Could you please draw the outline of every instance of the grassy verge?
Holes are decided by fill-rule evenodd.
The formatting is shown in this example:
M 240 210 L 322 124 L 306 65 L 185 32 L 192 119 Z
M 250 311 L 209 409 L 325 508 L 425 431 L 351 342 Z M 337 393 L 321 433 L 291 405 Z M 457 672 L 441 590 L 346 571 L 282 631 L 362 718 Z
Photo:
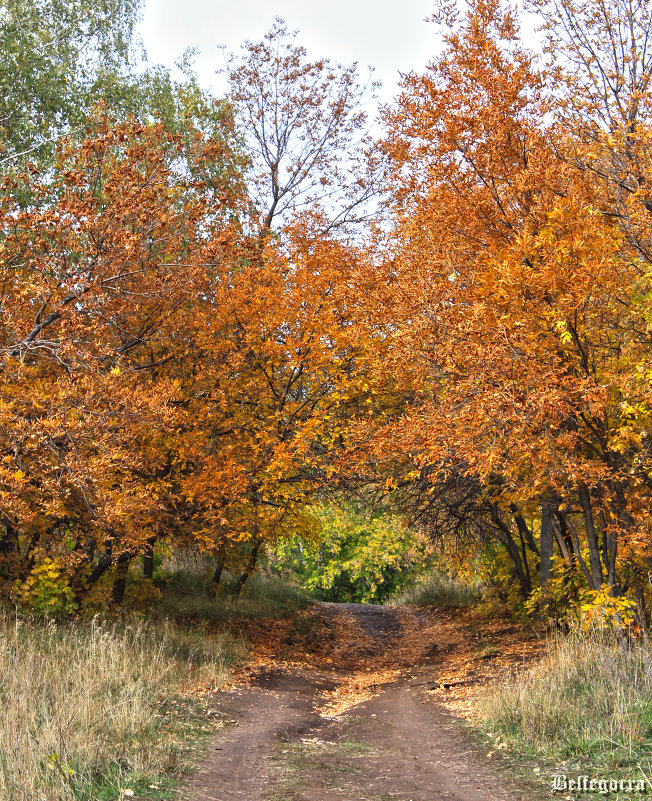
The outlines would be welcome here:
M 102 621 L 99 617 L 89 621 L 48 622 L 0 612 L 0 796 L 1 801 L 115 801 L 122 799 L 168 798 L 184 772 L 194 764 L 213 731 L 226 723 L 217 711 L 209 693 L 229 682 L 231 666 L 245 659 L 249 648 L 237 621 L 287 618 L 309 602 L 296 588 L 255 575 L 236 604 L 231 601 L 227 586 L 215 595 L 208 574 L 189 570 L 167 575 L 161 597 L 148 612 L 148 624 L 135 609 L 121 622 Z M 140 582 L 135 577 L 129 580 L 137 591 Z
M 6 801 L 98 801 L 131 796 L 165 798 L 164 787 L 188 766 L 193 750 L 213 729 L 215 717 L 206 698 L 206 689 L 218 688 L 228 679 L 230 666 L 246 654 L 244 644 L 227 635 L 205 638 L 186 632 L 167 622 L 156 626 L 99 623 L 41 623 L 4 615 L 0 617 L 0 693 L 3 714 L 0 718 L 0 797 Z
M 434 606 L 440 608 L 457 608 L 470 605 L 477 601 L 477 594 L 472 587 L 455 578 L 438 571 L 435 571 L 406 590 L 398 599 L 398 603 L 422 606 Z
M 587 634 L 576 633 L 552 636 L 545 658 L 528 672 L 492 689 L 481 702 L 481 712 L 487 724 L 494 748 L 509 748 L 518 755 L 534 759 L 543 777 L 548 781 L 554 773 L 566 775 L 570 780 L 585 775 L 590 779 L 603 779 L 645 781 L 647 792 L 652 791 L 644 777 L 652 778 L 652 652 L 648 647 L 614 642 L 605 632 L 595 631 Z M 576 792 L 573 797 L 595 797 L 595 790 L 590 796 Z

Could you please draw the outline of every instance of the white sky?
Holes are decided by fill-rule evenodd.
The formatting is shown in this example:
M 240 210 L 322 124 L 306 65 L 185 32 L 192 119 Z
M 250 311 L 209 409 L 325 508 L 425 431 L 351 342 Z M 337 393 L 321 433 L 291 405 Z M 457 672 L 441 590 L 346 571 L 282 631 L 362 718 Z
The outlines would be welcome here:
M 361 74 L 365 76 L 367 65 L 375 68 L 374 77 L 383 81 L 381 101 L 390 101 L 395 94 L 399 71 L 422 70 L 437 50 L 437 34 L 435 26 L 424 21 L 433 11 L 432 0 L 306 0 L 166 0 L 145 0 L 145 15 L 140 31 L 151 63 L 161 63 L 171 67 L 186 47 L 197 47 L 201 53 L 194 64 L 204 86 L 223 92 L 223 82 L 214 72 L 224 66 L 224 55 L 216 46 L 224 43 L 229 51 L 237 50 L 246 38 L 257 42 L 271 26 L 276 16 L 282 17 L 291 30 L 300 29 L 299 43 L 307 47 L 309 58 L 326 57 L 347 65 L 357 60 Z

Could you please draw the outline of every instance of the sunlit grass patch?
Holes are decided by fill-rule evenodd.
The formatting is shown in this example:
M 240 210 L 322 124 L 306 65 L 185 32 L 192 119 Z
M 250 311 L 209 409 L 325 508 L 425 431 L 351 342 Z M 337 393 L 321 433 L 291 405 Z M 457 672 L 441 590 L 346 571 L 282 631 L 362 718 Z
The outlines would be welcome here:
M 652 777 L 652 653 L 648 647 L 624 640 L 619 642 L 604 632 L 595 631 L 587 635 L 577 632 L 567 635 L 557 634 L 551 637 L 547 653 L 537 665 L 506 683 L 493 687 L 481 701 L 481 712 L 494 737 L 509 745 L 517 752 L 534 757 L 555 768 L 578 769 L 590 775 L 615 775 L 619 778 L 642 778 L 641 771 Z
M 222 723 L 206 697 L 206 690 L 222 686 L 229 679 L 229 667 L 245 656 L 244 645 L 228 635 L 205 638 L 166 623 L 155 626 L 100 623 L 97 619 L 88 623 L 42 623 L 3 615 L 0 619 L 0 698 L 3 713 L 0 719 L 0 797 L 5 801 L 98 801 L 120 798 L 124 790 L 132 790 L 140 797 L 164 797 L 165 786 L 193 762 L 193 749 Z
M 422 606 L 431 606 L 441 608 L 455 608 L 471 605 L 479 599 L 476 590 L 458 578 L 439 571 L 434 571 L 427 576 L 419 580 L 405 591 L 398 599 L 400 603 Z
M 216 587 L 212 584 L 210 572 L 181 571 L 176 571 L 167 578 L 165 592 L 154 608 L 157 613 L 181 622 L 185 620 L 217 623 L 242 619 L 253 619 L 266 618 L 281 619 L 288 618 L 311 603 L 309 594 L 293 583 L 273 576 L 255 574 L 250 577 L 236 600 L 232 596 L 234 579 L 227 575 L 221 584 Z

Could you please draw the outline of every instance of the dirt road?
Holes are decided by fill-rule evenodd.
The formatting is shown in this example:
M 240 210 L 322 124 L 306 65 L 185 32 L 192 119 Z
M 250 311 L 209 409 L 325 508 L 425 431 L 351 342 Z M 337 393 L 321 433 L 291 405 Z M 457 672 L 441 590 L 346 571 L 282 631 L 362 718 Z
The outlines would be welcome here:
M 392 801 L 531 801 L 533 794 L 518 788 L 463 736 L 458 722 L 435 698 L 431 690 L 442 671 L 442 655 L 456 649 L 455 637 L 438 625 L 437 613 L 358 604 L 319 604 L 312 612 L 311 622 L 326 643 L 316 661 L 266 660 L 249 672 L 232 692 L 219 694 L 219 713 L 238 723 L 220 733 L 201 770 L 194 776 L 187 798 L 193 801 Z

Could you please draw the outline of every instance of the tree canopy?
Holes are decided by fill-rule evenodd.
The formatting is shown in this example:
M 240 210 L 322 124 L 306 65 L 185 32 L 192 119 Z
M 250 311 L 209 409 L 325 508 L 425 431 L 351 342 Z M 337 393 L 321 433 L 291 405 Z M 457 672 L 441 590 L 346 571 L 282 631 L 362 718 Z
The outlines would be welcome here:
M 310 57 L 282 22 L 228 60 L 229 96 L 217 99 L 201 89 L 188 59 L 181 81 L 140 58 L 133 31 L 140 5 L 35 2 L 8 5 L 0 23 L 5 52 L 0 140 L 4 190 L 0 212 L 0 589 L 7 598 L 42 601 L 45 574 L 53 608 L 78 609 L 100 585 L 121 603 L 129 567 L 142 555 L 149 580 L 155 548 L 197 549 L 214 559 L 216 584 L 228 568 L 239 592 L 267 548 L 295 559 L 298 542 L 304 572 L 324 590 L 346 580 L 370 599 L 381 582 L 399 583 L 407 547 L 401 533 L 407 524 L 468 567 L 484 548 L 491 573 L 504 576 L 501 592 L 531 611 L 559 614 L 585 604 L 649 627 L 652 466 L 650 462 L 651 342 L 650 59 L 647 44 L 652 7 L 639 4 L 532 0 L 548 42 L 539 54 L 526 49 L 514 10 L 497 0 L 472 0 L 463 12 L 442 5 L 436 15 L 443 45 L 424 72 L 403 75 L 398 98 L 383 111 L 384 137 L 376 143 L 369 136 L 364 100 L 374 87 L 350 68 Z M 330 541 L 314 544 L 318 517 L 330 521 Z M 327 548 L 338 565 L 324 568 Z

